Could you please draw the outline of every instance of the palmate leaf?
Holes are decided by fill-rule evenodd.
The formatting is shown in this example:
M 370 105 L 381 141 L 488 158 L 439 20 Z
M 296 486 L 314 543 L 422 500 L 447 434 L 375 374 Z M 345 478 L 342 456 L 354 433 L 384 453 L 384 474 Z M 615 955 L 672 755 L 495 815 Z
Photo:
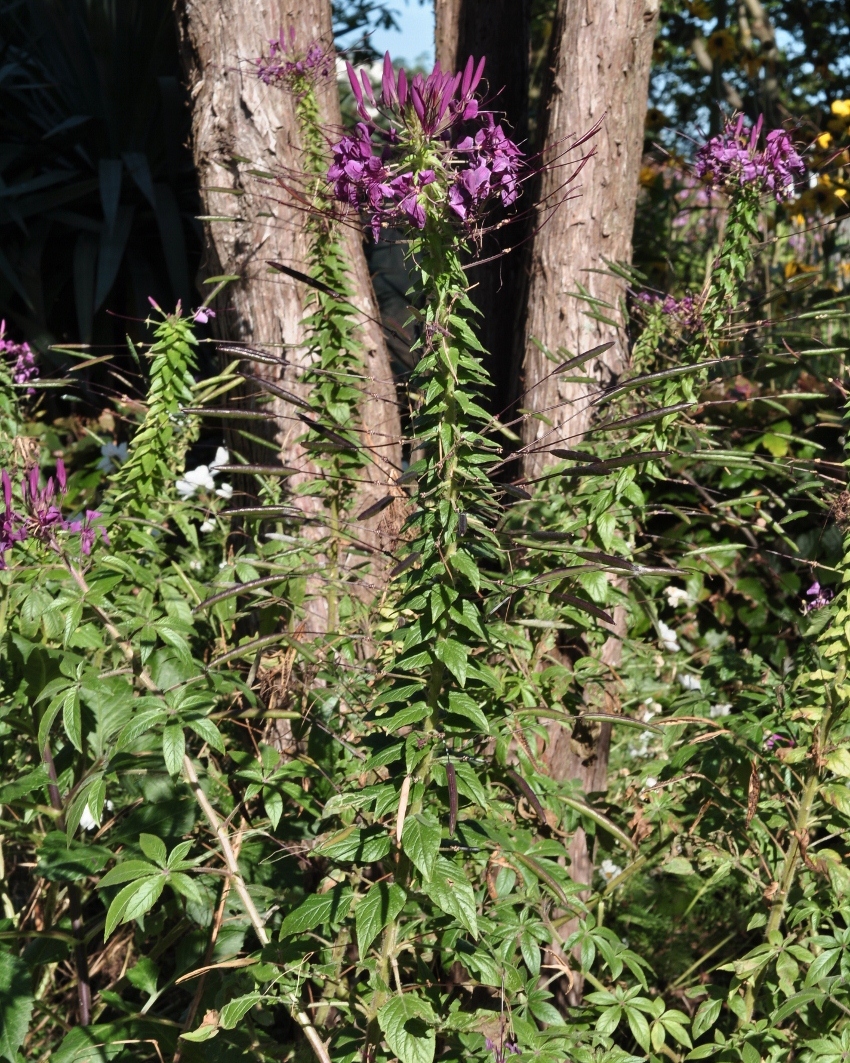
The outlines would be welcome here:
M 111 903 L 107 914 L 104 932 L 104 940 L 108 939 L 114 930 L 119 924 L 131 921 L 145 914 L 158 900 L 165 886 L 166 877 L 158 872 L 157 875 L 144 877 L 130 883 L 122 889 Z

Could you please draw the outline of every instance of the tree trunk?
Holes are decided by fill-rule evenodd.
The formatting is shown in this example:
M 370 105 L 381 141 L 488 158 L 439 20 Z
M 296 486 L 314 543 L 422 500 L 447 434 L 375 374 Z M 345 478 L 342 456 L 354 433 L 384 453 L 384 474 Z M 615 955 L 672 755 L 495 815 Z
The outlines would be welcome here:
M 436 56 L 444 70 L 460 70 L 470 55 L 487 60 L 485 70 L 487 106 L 505 117 L 513 139 L 523 144 L 527 134 L 530 0 L 436 0 Z M 514 223 L 485 233 L 478 258 L 489 261 L 470 270 L 469 277 L 473 286 L 472 297 L 481 314 L 477 327 L 479 338 L 488 353 L 485 363 L 494 385 L 493 393 L 486 398 L 493 412 L 498 413 L 505 408 L 510 398 L 513 352 L 516 342 L 516 322 L 522 289 L 520 255 L 505 253 L 520 240 L 525 226 Z M 489 220 L 491 226 L 516 213 L 495 210 Z
M 193 147 L 205 213 L 206 259 L 202 268 L 206 276 L 234 274 L 241 278 L 222 292 L 215 326 L 220 337 L 274 348 L 284 344 L 293 367 L 287 370 L 287 390 L 299 391 L 293 380 L 305 366 L 302 325 L 307 289 L 298 281 L 269 271 L 268 261 L 278 261 L 304 272 L 306 257 L 305 216 L 289 193 L 266 176 L 300 172 L 301 147 L 293 99 L 284 89 L 263 84 L 255 75 L 250 60 L 267 51 L 269 38 L 293 27 L 299 48 L 316 41 L 333 48 L 330 0 L 174 0 L 193 107 Z M 359 233 L 353 225 L 345 231 L 355 305 L 363 312 L 361 335 L 366 373 L 361 414 L 365 444 L 374 445 L 377 462 L 366 474 L 372 482 L 364 490 L 364 502 L 386 493 L 387 482 L 400 465 L 400 423 L 388 353 L 380 324 Z M 275 399 L 279 429 L 276 436 L 281 461 L 307 469 L 304 453 L 295 441 L 305 431 L 293 406 Z M 318 89 L 322 121 L 331 132 L 342 127 L 337 87 L 332 75 Z M 277 382 L 284 374 L 278 367 L 252 364 L 252 373 Z M 253 456 L 268 461 L 269 451 Z
M 519 357 L 523 360 L 520 405 L 546 418 L 529 417 L 523 427 L 523 443 L 537 450 L 573 444 L 585 434 L 591 419 L 588 397 L 597 387 L 570 383 L 550 374 L 554 366 L 532 340 L 555 352 L 562 347 L 574 355 L 613 339 L 616 346 L 583 367 L 580 374 L 595 377 L 602 385 L 623 371 L 628 359 L 627 338 L 620 308 L 625 282 L 606 272 L 606 261 L 629 263 L 641 157 L 650 65 L 659 0 L 559 0 L 552 38 L 551 77 L 545 116 L 544 160 L 550 165 L 542 175 L 537 211 L 537 231 L 529 258 L 527 307 Z M 595 152 L 568 191 L 564 186 L 565 176 L 587 146 L 566 154 L 571 144 L 600 121 L 603 126 L 594 141 Z M 535 452 L 525 457 L 524 472 L 533 476 L 553 458 Z M 612 310 L 574 298 L 581 286 Z M 563 203 L 566 194 L 579 196 Z

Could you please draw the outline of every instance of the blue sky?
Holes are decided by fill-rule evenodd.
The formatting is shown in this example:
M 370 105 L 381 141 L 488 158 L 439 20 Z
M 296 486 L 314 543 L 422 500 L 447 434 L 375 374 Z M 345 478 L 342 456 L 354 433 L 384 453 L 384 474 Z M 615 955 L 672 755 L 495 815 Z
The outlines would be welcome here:
M 404 59 L 410 64 L 424 56 L 423 62 L 430 65 L 434 60 L 434 6 L 430 0 L 423 5 L 417 0 L 396 0 L 394 6 L 397 12 L 396 19 L 401 28 L 400 32 L 383 30 L 375 30 L 371 40 L 380 54 L 388 49 L 394 59 Z

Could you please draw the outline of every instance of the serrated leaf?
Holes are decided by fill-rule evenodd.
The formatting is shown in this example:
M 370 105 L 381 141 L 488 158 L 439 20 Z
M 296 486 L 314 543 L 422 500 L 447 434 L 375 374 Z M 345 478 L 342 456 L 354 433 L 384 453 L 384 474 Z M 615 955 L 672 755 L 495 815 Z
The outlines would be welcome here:
M 435 1054 L 436 1040 L 433 1027 L 434 1017 L 430 1005 L 412 993 L 406 993 L 392 999 L 378 1011 L 378 1022 L 392 1052 L 397 1056 L 401 1063 L 433 1063 Z
M 120 924 L 131 921 L 145 914 L 155 904 L 162 892 L 166 881 L 164 875 L 154 875 L 131 883 L 123 888 L 113 901 L 108 911 L 104 931 L 104 940 L 107 940 L 116 927 Z
M 340 922 L 347 916 L 353 896 L 350 887 L 339 885 L 323 894 L 310 896 L 297 908 L 286 916 L 280 928 L 280 937 L 282 938 L 311 930 L 323 924 Z
M 66 733 L 73 746 L 82 753 L 82 728 L 80 696 L 77 686 L 67 692 L 63 700 L 63 725 Z
M 133 859 L 124 861 L 114 867 L 104 876 L 100 880 L 97 885 L 98 889 L 116 885 L 143 877 L 149 877 L 159 874 L 159 868 L 146 861 Z
M 409 817 L 405 820 L 402 836 L 402 848 L 419 871 L 424 881 L 429 882 L 436 861 L 441 840 L 441 828 L 439 822 L 428 813 L 419 813 Z
M 151 861 L 161 867 L 165 866 L 167 859 L 167 851 L 164 843 L 160 838 L 150 834 L 145 833 L 141 833 L 139 837 L 139 844 L 145 856 Z
M 162 748 L 166 769 L 171 776 L 176 776 L 181 772 L 185 750 L 185 739 L 183 728 L 177 724 L 168 724 L 163 731 Z
M 389 884 L 381 882 L 373 885 L 365 896 L 358 901 L 355 911 L 355 923 L 359 956 L 362 960 L 366 958 L 370 945 L 387 924 L 394 920 L 403 908 L 406 901 L 406 895 L 403 889 L 395 883 Z
M 699 1037 L 708 1030 L 713 1027 L 720 1013 L 722 1005 L 722 999 L 708 1000 L 701 1003 L 694 1017 L 692 1024 L 692 1032 L 695 1039 Z
M 438 660 L 442 662 L 459 682 L 461 686 L 465 686 L 468 670 L 468 655 L 465 647 L 459 642 L 450 638 L 437 640 L 434 646 L 433 651 Z
M 428 896 L 442 911 L 454 918 L 477 939 L 478 934 L 477 909 L 474 892 L 463 871 L 447 859 L 438 856 L 433 867 L 428 889 Z
M 221 753 L 225 753 L 225 745 L 223 737 L 220 731 L 213 721 L 206 718 L 200 718 L 187 721 L 187 725 L 207 743 L 214 749 Z
M 260 993 L 252 993 L 234 999 L 224 1006 L 220 1013 L 219 1020 L 219 1027 L 225 1029 L 234 1029 L 237 1025 L 252 1008 L 263 999 Z
M 0 951 L 0 1058 L 15 1063 L 19 1060 L 18 1052 L 28 1032 L 34 1001 L 32 986 L 32 975 L 26 963 L 9 952 Z

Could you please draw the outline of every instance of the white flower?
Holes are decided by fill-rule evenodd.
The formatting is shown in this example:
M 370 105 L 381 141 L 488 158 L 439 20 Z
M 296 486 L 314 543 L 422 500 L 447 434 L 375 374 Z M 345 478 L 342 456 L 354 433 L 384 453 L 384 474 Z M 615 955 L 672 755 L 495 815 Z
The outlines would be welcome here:
M 231 484 L 227 483 L 222 483 L 220 487 L 216 491 L 216 495 L 226 500 L 231 500 L 233 493 L 233 488 Z
M 644 701 L 644 709 L 642 717 L 643 722 L 649 722 L 652 718 L 663 710 L 663 706 L 650 696 Z
M 194 571 L 201 571 L 203 567 L 203 562 L 198 559 L 194 559 L 189 562 L 188 565 L 189 568 Z
M 718 703 L 711 706 L 709 710 L 709 717 L 714 718 L 725 717 L 729 715 L 731 710 L 731 703 Z
M 88 805 L 86 805 L 80 818 L 79 825 L 84 831 L 90 831 L 96 828 L 98 824 L 93 815 Z M 114 807 L 113 802 L 107 800 L 105 803 L 105 810 L 112 811 Z
M 700 682 L 699 678 L 688 673 L 680 673 L 677 678 L 680 685 L 686 690 L 700 690 Z
M 658 780 L 654 777 L 647 777 L 644 783 L 644 787 L 647 789 L 650 789 L 656 785 Z
M 176 489 L 182 500 L 186 500 L 192 497 L 199 487 L 211 491 L 215 489 L 215 484 L 212 473 L 207 465 L 201 465 L 194 469 L 187 471 L 182 478 L 176 481 Z
M 211 462 L 209 467 L 214 476 L 221 465 L 228 465 L 230 461 L 229 451 L 224 447 L 219 446 L 217 449 L 214 460 Z
M 213 531 L 216 527 L 215 520 L 207 519 L 200 526 L 200 531 L 203 533 L 207 533 Z M 193 562 L 192 565 L 197 564 L 198 568 L 202 567 L 202 562 Z
M 662 621 L 658 621 L 658 629 L 664 649 L 671 653 L 679 651 L 680 647 L 675 632 Z
M 672 585 L 664 588 L 664 593 L 667 597 L 669 605 L 673 608 L 677 608 L 680 605 L 691 601 L 691 595 L 684 589 Z
M 622 873 L 622 868 L 614 863 L 612 860 L 606 858 L 602 862 L 599 869 L 600 873 L 607 883 L 609 882 L 617 876 Z

